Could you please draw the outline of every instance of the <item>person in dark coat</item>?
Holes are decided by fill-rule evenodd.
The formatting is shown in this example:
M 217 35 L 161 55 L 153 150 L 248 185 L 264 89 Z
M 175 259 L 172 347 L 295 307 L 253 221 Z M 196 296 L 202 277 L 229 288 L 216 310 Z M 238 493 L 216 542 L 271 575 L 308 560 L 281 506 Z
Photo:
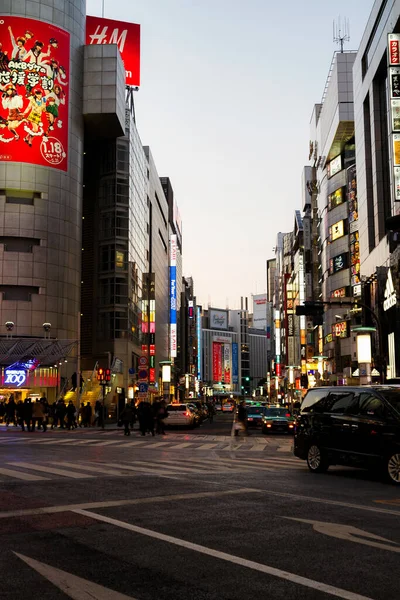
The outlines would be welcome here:
M 6 405 L 6 425 L 8 426 L 11 422 L 16 425 L 16 404 L 12 395 L 11 395 L 7 404 Z
M 72 400 L 70 400 L 66 408 L 67 424 L 67 428 L 70 430 L 74 428 L 75 427 L 74 422 L 75 424 L 75 414 L 76 410 Z
M 124 435 L 130 435 L 130 424 L 133 418 L 133 412 L 132 405 L 130 404 L 126 404 L 126 405 L 120 416 L 120 420 L 121 420 L 124 426 Z
M 247 435 L 247 411 L 245 401 L 242 401 L 239 406 L 238 411 L 238 424 L 243 432 L 244 435 Z M 235 435 L 238 436 L 239 434 L 239 429 L 235 429 Z
M 22 400 L 19 400 L 17 404 L 16 405 L 16 413 L 17 421 L 23 431 L 25 431 L 24 418 L 24 404 Z
M 168 413 L 166 407 L 166 403 L 164 399 L 158 403 L 158 405 L 156 415 L 156 432 L 157 434 L 166 435 L 165 430 L 165 420 L 168 416 Z
M 61 398 L 57 403 L 55 409 L 55 426 L 57 427 L 58 421 L 60 424 L 60 428 L 64 429 L 64 423 L 66 412 L 66 408 L 65 403 Z
M 23 419 L 27 427 L 29 433 L 32 429 L 32 422 L 33 410 L 31 398 L 26 398 L 24 402 L 23 415 Z

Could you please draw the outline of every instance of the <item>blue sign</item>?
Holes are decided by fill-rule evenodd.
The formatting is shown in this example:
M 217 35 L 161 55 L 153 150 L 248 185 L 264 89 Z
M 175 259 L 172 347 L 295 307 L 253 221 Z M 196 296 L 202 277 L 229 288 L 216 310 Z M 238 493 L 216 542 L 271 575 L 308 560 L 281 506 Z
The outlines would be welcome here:
M 147 393 L 148 391 L 148 383 L 139 383 L 139 393 Z
M 177 324 L 177 313 L 176 309 L 177 305 L 176 282 L 176 266 L 170 266 L 170 324 Z
M 130 368 L 129 371 L 129 375 L 134 375 L 135 371 L 134 368 Z
M 238 344 L 236 343 L 232 343 L 232 381 L 233 385 L 238 383 Z

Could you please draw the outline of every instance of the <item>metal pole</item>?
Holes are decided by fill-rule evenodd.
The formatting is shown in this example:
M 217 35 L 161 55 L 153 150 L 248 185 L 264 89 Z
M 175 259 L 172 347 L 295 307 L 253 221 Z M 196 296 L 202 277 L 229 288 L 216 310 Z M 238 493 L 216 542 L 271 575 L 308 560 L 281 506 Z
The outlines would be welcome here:
M 105 0 L 102 0 L 102 16 L 104 19 L 105 4 Z

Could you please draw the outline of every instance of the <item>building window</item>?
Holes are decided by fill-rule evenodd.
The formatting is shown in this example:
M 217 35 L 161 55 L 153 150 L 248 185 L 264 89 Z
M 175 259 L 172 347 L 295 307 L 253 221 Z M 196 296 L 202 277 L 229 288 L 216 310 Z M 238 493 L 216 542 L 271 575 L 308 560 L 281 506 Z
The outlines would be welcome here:
M 33 246 L 40 246 L 40 239 L 36 238 L 13 237 L 11 236 L 0 236 L 0 244 L 4 244 L 4 251 L 9 252 L 16 252 L 33 253 Z
M 31 302 L 31 298 L 33 294 L 39 294 L 39 287 L 31 286 L 5 285 L 0 285 L 0 292 L 3 296 L 3 300 L 10 301 L 22 301 Z

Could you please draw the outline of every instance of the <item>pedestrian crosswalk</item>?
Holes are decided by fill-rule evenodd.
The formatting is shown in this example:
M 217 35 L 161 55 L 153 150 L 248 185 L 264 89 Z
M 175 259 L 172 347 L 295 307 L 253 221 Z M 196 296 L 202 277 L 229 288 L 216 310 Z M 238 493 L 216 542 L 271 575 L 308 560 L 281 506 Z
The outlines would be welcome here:
M 175 478 L 184 478 L 191 475 L 237 474 L 255 472 L 265 473 L 272 472 L 304 469 L 304 463 L 293 458 L 279 458 L 273 457 L 264 459 L 248 458 L 232 458 L 214 457 L 212 462 L 193 456 L 180 458 L 175 455 L 164 455 L 154 460 L 135 460 L 116 462 L 111 459 L 102 461 L 81 460 L 77 461 L 60 460 L 42 461 L 5 461 L 0 469 L 0 483 L 7 481 L 32 482 L 47 482 L 57 479 L 72 480 L 80 480 L 104 477 L 111 477 L 126 478 L 142 476 L 151 476 Z
M 77 436 L 73 434 L 62 436 L 52 434 L 48 435 L 40 433 L 32 435 L 7 435 L 0 438 L 0 448 L 5 445 L 26 445 L 70 447 L 80 447 L 133 448 L 155 450 L 184 450 L 188 448 L 195 451 L 211 451 L 215 450 L 226 451 L 243 451 L 253 453 L 261 453 L 267 449 L 269 442 L 263 438 L 236 438 L 221 436 L 184 436 L 186 441 L 182 441 L 182 436 L 168 436 L 160 438 L 134 436 L 126 437 L 115 435 L 113 440 L 104 438 L 102 434 L 98 437 L 88 437 L 83 440 L 81 435 Z M 278 448 L 279 452 L 290 454 L 293 442 L 284 440 Z

